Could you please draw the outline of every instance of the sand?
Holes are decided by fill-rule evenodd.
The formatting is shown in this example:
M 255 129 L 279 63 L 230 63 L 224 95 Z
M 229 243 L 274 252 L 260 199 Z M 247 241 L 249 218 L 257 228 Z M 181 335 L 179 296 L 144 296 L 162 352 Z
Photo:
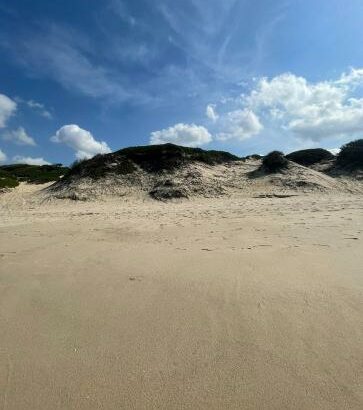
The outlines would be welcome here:
M 112 199 L 92 202 L 57 200 L 43 202 L 34 193 L 42 187 L 23 185 L 0 198 L 0 410 L 116 409 L 363 409 L 363 195 L 317 193 L 284 198 L 260 198 L 236 196 L 222 198 L 187 200 L 177 203 Z

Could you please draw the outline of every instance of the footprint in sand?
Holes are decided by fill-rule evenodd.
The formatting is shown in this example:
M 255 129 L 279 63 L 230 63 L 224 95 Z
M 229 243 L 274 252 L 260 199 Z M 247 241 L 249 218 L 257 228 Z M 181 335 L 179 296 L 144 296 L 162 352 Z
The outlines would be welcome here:
M 143 277 L 144 276 L 130 276 L 129 279 L 131 281 L 142 281 Z

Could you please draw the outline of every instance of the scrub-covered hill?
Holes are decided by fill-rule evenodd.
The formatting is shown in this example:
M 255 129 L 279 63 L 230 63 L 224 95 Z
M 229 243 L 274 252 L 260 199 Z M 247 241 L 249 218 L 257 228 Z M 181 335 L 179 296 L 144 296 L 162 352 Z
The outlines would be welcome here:
M 214 197 L 233 194 L 238 192 L 248 195 L 289 191 L 300 192 L 327 191 L 355 191 L 356 187 L 322 173 L 287 160 L 280 152 L 286 166 L 272 173 L 268 172 L 264 159 L 254 158 L 241 159 L 229 153 L 221 151 L 208 151 L 197 148 L 188 148 L 170 144 L 127 148 L 110 154 L 98 155 L 91 159 L 76 163 L 62 179 L 46 190 L 51 197 L 90 200 L 104 196 L 135 197 L 142 199 L 151 198 L 159 200 L 199 197 Z

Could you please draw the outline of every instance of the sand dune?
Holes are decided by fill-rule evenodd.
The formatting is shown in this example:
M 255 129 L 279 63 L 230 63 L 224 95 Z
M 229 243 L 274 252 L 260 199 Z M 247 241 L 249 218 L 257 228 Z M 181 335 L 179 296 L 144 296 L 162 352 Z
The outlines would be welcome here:
M 106 197 L 124 197 L 135 199 L 147 200 L 150 196 L 157 199 L 167 199 L 180 196 L 186 198 L 211 198 L 238 195 L 250 196 L 260 193 L 310 193 L 314 192 L 363 193 L 363 181 L 353 178 L 334 178 L 321 172 L 290 162 L 289 168 L 285 171 L 274 174 L 265 174 L 258 171 L 261 165 L 261 160 L 248 160 L 246 161 L 238 161 L 226 164 L 208 165 L 196 162 L 165 173 L 148 173 L 141 169 L 131 174 L 124 175 L 108 174 L 100 180 L 83 177 L 70 178 L 54 185 L 44 194 L 51 198 L 69 198 L 79 200 L 93 200 Z
M 110 198 L 89 202 L 49 199 L 38 193 L 41 187 L 22 184 L 10 193 L 0 194 L 0 408 L 8 410 L 73 409 L 361 409 L 363 405 L 363 325 L 363 279 L 362 275 L 363 195 L 329 190 L 290 197 L 258 197 L 263 190 L 248 190 L 219 198 L 198 198 L 169 204 L 148 200 Z

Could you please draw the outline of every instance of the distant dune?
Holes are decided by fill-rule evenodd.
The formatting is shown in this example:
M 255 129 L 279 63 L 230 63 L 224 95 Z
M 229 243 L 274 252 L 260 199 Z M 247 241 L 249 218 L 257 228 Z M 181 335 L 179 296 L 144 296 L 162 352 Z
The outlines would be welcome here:
M 197 197 L 217 197 L 225 195 L 232 195 L 238 192 L 249 195 L 267 192 L 300 192 L 305 193 L 318 191 L 355 192 L 362 192 L 363 186 L 356 174 L 348 173 L 335 165 L 336 158 L 326 150 L 308 150 L 296 152 L 285 157 L 294 160 L 286 162 L 287 166 L 276 172 L 270 172 L 263 167 L 263 160 L 255 156 L 240 158 L 228 153 L 219 151 L 206 151 L 201 149 L 181 147 L 171 144 L 162 145 L 128 148 L 110 154 L 98 155 L 92 159 L 75 164 L 65 176 L 47 190 L 47 195 L 58 198 L 67 198 L 79 200 L 90 200 L 105 196 L 112 196 L 142 198 L 151 198 L 159 200 L 166 200 Z M 299 165 L 303 163 L 310 166 Z

